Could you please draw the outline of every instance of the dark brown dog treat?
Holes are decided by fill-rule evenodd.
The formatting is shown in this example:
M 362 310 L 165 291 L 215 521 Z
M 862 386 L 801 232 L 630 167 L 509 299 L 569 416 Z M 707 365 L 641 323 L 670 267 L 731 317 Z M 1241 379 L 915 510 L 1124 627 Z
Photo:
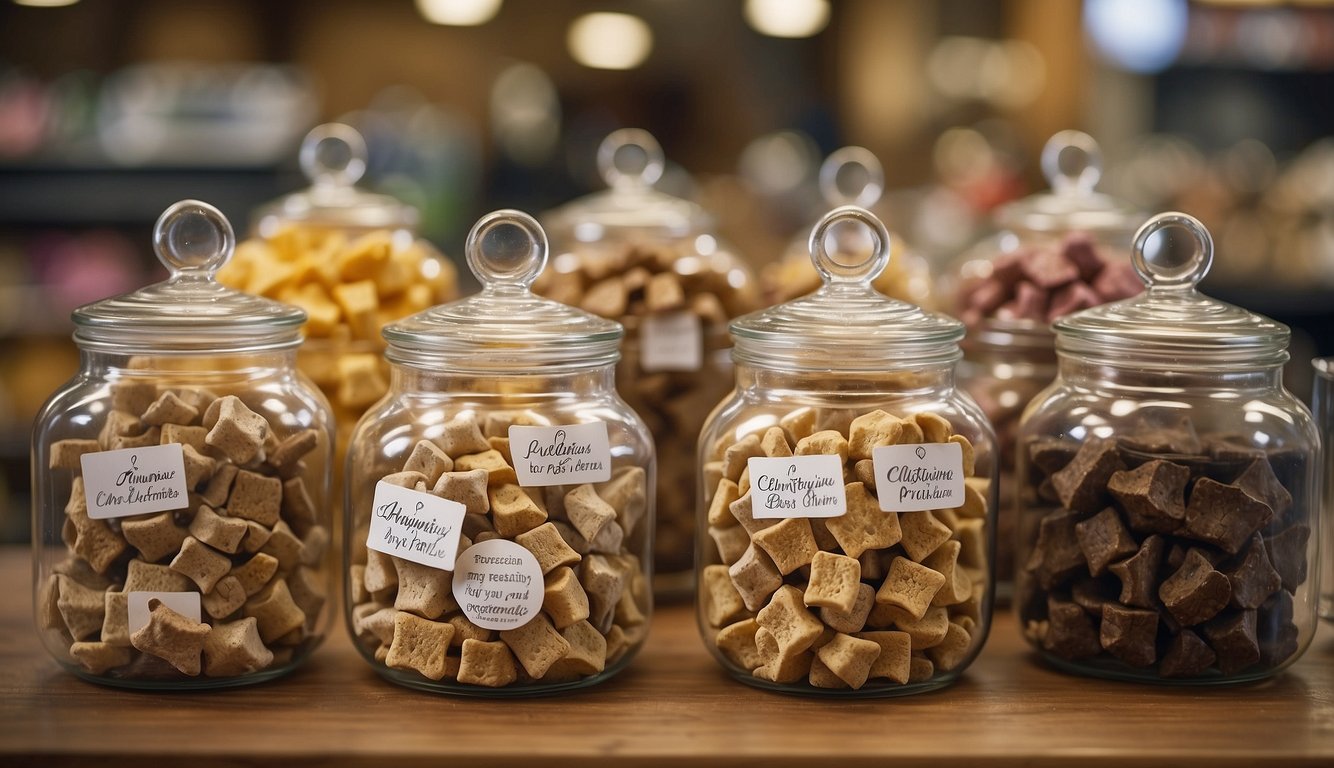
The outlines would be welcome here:
M 1204 450 L 1214 461 L 1224 466 L 1233 465 L 1243 468 L 1248 464 L 1258 458 L 1264 458 L 1266 454 L 1263 450 L 1252 445 L 1246 436 L 1239 435 L 1215 434 L 1209 436 L 1204 443 Z
M 1126 605 L 1148 608 L 1157 608 L 1156 598 L 1158 587 L 1158 572 L 1164 556 L 1165 546 L 1163 538 L 1156 534 L 1145 539 L 1136 553 L 1124 560 L 1111 565 L 1108 570 L 1121 580 L 1120 602 Z
M 1053 483 L 1050 478 L 1045 478 L 1039 485 L 1037 491 L 1038 498 L 1049 503 L 1056 504 L 1060 504 L 1060 498 Z
M 1137 533 L 1173 533 L 1182 526 L 1185 516 L 1185 488 L 1190 476 L 1190 469 L 1178 464 L 1161 460 L 1152 460 L 1134 469 L 1116 472 L 1109 478 L 1107 488 L 1126 513 L 1129 527 Z
M 1276 476 L 1268 459 L 1260 458 L 1253 461 L 1240 476 L 1235 479 L 1232 483 L 1254 498 L 1267 504 L 1276 516 L 1282 516 L 1292 504 L 1292 496 Z
M 1094 616 L 1101 616 L 1102 610 L 1105 604 L 1117 601 L 1120 589 L 1116 579 L 1109 576 L 1097 579 L 1093 578 L 1082 579 L 1074 583 L 1071 588 L 1071 599 L 1089 613 Z
M 1197 677 L 1207 671 L 1216 661 L 1216 654 L 1193 630 L 1185 629 L 1172 638 L 1159 666 L 1159 672 L 1162 677 L 1176 678 Z
M 1066 466 L 1075 456 L 1080 445 L 1070 440 L 1059 438 L 1040 438 L 1031 442 L 1028 449 L 1030 458 L 1033 464 L 1048 475 L 1054 474 Z
M 1090 573 L 1094 576 L 1100 576 L 1104 574 L 1111 563 L 1134 553 L 1139 549 L 1138 544 L 1128 531 L 1114 508 L 1108 507 L 1092 517 L 1076 524 L 1075 529 L 1077 540 L 1088 564 Z
M 1260 651 L 1256 635 L 1257 615 L 1256 610 L 1226 611 L 1202 627 L 1204 635 L 1217 656 L 1217 662 L 1220 670 L 1226 677 L 1241 672 L 1260 661 Z
M 1105 302 L 1090 286 L 1080 282 L 1073 282 L 1056 289 L 1051 292 L 1045 318 L 1049 322 L 1073 312 L 1097 306 Z
M 1153 455 L 1199 456 L 1204 451 L 1201 442 L 1189 417 L 1182 415 L 1163 419 L 1141 420 L 1129 434 L 1119 438 L 1120 444 L 1125 449 L 1136 452 Z
M 1080 281 L 1090 282 L 1103 270 L 1105 263 L 1088 235 L 1084 233 L 1072 233 L 1066 237 L 1061 246 L 1061 251 L 1065 259 L 1077 267 Z
M 1041 586 L 1046 589 L 1052 589 L 1086 568 L 1086 562 L 1076 534 L 1076 525 L 1082 517 L 1076 513 L 1066 510 L 1061 510 L 1045 516 L 1039 525 L 1038 536 L 1026 568 L 1036 576 Z
M 1114 603 L 1104 606 L 1100 632 L 1100 643 L 1109 653 L 1129 665 L 1137 667 L 1148 667 L 1157 660 L 1156 641 L 1159 614 L 1155 611 L 1129 607 Z
M 1183 626 L 1193 626 L 1212 618 L 1227 605 L 1231 597 L 1231 587 L 1228 577 L 1215 569 L 1207 557 L 1197 549 L 1191 548 L 1180 568 L 1162 582 L 1158 594 L 1164 605 L 1176 621 Z
M 1098 632 L 1090 616 L 1079 606 L 1072 602 L 1062 601 L 1054 597 L 1048 597 L 1048 630 L 1042 642 L 1044 649 L 1062 658 L 1072 660 L 1084 659 L 1098 655 L 1102 649 Z
M 1264 539 L 1271 566 L 1279 573 L 1283 588 L 1294 593 L 1298 587 L 1306 581 L 1308 569 L 1307 546 L 1311 528 L 1303 524 L 1296 524 L 1275 535 Z
M 1225 572 L 1231 585 L 1232 594 L 1230 603 L 1233 607 L 1247 609 L 1257 608 L 1281 587 L 1281 578 L 1270 562 L 1262 537 L 1257 533 L 1251 539 L 1236 565 Z
M 1125 469 L 1114 440 L 1090 437 L 1083 444 L 1074 458 L 1064 468 L 1050 476 L 1064 508 L 1092 515 L 1104 506 L 1108 480 L 1115 472 Z
M 1192 487 L 1186 507 L 1186 520 L 1182 535 L 1217 546 L 1230 554 L 1237 554 L 1252 535 L 1266 524 L 1272 516 L 1272 510 L 1267 504 L 1254 498 L 1235 485 L 1226 485 L 1206 477 L 1197 480 Z
M 1293 620 L 1294 613 L 1293 598 L 1287 591 L 1279 590 L 1259 610 L 1257 616 L 1257 637 L 1260 646 L 1261 662 L 1266 668 L 1272 668 L 1280 665 L 1298 651 L 1298 629 Z

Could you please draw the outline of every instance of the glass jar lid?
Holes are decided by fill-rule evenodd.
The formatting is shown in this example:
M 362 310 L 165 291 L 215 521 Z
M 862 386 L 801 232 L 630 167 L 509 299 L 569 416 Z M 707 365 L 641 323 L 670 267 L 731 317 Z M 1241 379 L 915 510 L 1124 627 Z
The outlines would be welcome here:
M 1102 174 L 1102 157 L 1100 148 L 1093 138 L 1083 132 L 1069 130 L 1056 133 L 1045 143 L 1041 158 L 1041 169 L 1050 186 L 1050 191 L 1032 195 L 1002 207 L 997 214 L 997 223 L 1006 229 L 1040 232 L 1092 231 L 1123 229 L 1128 232 L 1141 219 L 1136 209 L 1129 204 L 1094 190 Z
M 311 186 L 306 189 L 290 194 L 259 208 L 256 213 L 257 229 L 260 236 L 271 237 L 282 224 L 293 222 L 338 227 L 374 229 L 415 229 L 418 222 L 418 211 L 391 196 L 368 192 L 354 186 L 366 171 L 368 153 L 365 141 L 357 130 L 345 124 L 329 123 L 314 127 L 303 140 L 299 154 L 299 163 Z
M 216 281 L 216 273 L 232 256 L 235 244 L 234 231 L 225 216 L 210 204 L 195 200 L 183 200 L 169 207 L 157 220 L 153 233 L 153 247 L 158 258 L 169 272 L 168 280 L 78 308 L 71 314 L 76 327 L 73 338 L 81 348 L 102 351 L 154 354 L 257 351 L 295 346 L 301 342 L 300 329 L 307 316 L 301 309 L 224 287 Z
M 821 165 L 818 174 L 818 184 L 822 199 L 830 208 L 845 205 L 854 205 L 869 209 L 879 201 L 885 189 L 885 179 L 883 167 L 874 153 L 864 147 L 849 145 L 832 152 Z
M 808 241 L 809 253 L 824 285 L 807 296 L 735 319 L 729 327 L 735 342 L 733 353 L 736 362 L 782 370 L 863 372 L 907 368 L 957 360 L 964 327 L 959 321 L 886 296 L 876 291 L 871 282 L 889 263 L 890 237 L 883 223 L 869 211 L 855 206 L 843 206 L 830 211 L 814 227 Z M 875 242 L 870 249 L 851 241 L 868 236 Z
M 482 285 L 480 292 L 468 298 L 435 307 L 384 327 L 383 335 L 388 344 L 386 356 L 390 361 L 410 365 L 447 365 L 452 371 L 486 373 L 539 373 L 597 367 L 614 363 L 619 357 L 619 345 L 623 332 L 621 324 L 533 294 L 529 288 L 545 267 L 548 257 L 548 240 L 540 224 L 528 214 L 515 210 L 499 210 L 482 217 L 470 231 L 465 244 L 466 263 Z
M 641 129 L 620 129 L 609 134 L 599 146 L 597 160 L 600 173 L 609 189 L 574 200 L 549 212 L 544 219 L 558 242 L 597 242 L 610 237 L 624 237 L 635 234 L 664 239 L 674 238 L 708 230 L 712 225 L 712 219 L 699 204 L 657 191 L 652 185 L 664 174 L 665 160 L 661 147 L 651 134 Z
M 1052 326 L 1057 335 L 1057 350 L 1089 359 L 1131 361 L 1137 365 L 1183 370 L 1242 363 L 1258 365 L 1282 364 L 1288 358 L 1289 327 L 1268 318 L 1199 293 L 1195 286 L 1205 277 L 1213 261 L 1213 242 L 1209 232 L 1198 220 L 1184 213 L 1170 212 L 1151 217 L 1133 236 L 1132 264 L 1147 287 L 1145 292 L 1135 297 L 1077 312 L 1057 320 Z M 1194 247 L 1184 248 L 1171 236 L 1184 229 Z

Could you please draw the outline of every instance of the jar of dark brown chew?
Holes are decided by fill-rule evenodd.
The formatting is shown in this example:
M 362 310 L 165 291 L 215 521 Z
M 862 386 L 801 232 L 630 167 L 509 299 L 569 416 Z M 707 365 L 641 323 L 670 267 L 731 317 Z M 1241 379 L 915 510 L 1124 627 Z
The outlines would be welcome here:
M 1019 476 L 1021 480 L 1017 607 L 1024 636 L 1053 664 L 1070 671 L 1097 676 L 1186 684 L 1232 683 L 1268 678 L 1294 662 L 1310 643 L 1316 622 L 1316 595 L 1310 570 L 1317 538 L 1319 443 L 1310 413 L 1281 383 L 1290 330 L 1278 323 L 1200 294 L 1195 288 L 1212 262 L 1212 239 L 1200 222 L 1185 214 L 1165 213 L 1151 219 L 1134 237 L 1132 259 L 1148 290 L 1139 296 L 1067 316 L 1054 324 L 1059 373 L 1056 381 L 1030 404 L 1020 430 Z

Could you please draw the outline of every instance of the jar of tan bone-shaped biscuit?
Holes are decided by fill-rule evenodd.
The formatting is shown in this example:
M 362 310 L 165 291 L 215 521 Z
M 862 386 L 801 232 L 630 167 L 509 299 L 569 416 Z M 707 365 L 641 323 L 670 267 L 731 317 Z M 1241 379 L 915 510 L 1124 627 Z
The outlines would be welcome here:
M 736 390 L 715 409 L 701 434 L 697 620 L 709 651 L 737 680 L 783 691 L 849 696 L 889 696 L 937 688 L 953 682 L 977 655 L 989 629 L 992 601 L 997 459 L 992 429 L 974 402 L 953 385 L 962 324 L 879 294 L 870 285 L 889 257 L 889 238 L 882 223 L 867 211 L 852 206 L 835 209 L 816 224 L 809 241 L 813 261 L 825 284 L 811 295 L 733 321 Z M 849 255 L 836 249 L 851 227 L 870 231 L 875 244 L 871 257 Z
M 1286 326 L 1208 297 L 1195 290 L 1212 262 L 1212 238 L 1198 221 L 1184 214 L 1166 213 L 1153 218 L 1133 237 L 1132 263 L 1148 288 L 1138 297 L 1071 314 L 1055 323 L 1058 378 L 1027 407 L 1019 432 L 1018 477 L 1022 480 L 1015 599 L 1024 636 L 1054 665 L 1083 674 L 1178 684 L 1245 682 L 1272 676 L 1294 662 L 1310 644 L 1316 623 L 1316 558 L 1319 522 L 1320 445 L 1312 416 L 1281 383 L 1290 332 Z
M 295 367 L 303 311 L 222 287 L 213 278 L 235 245 L 230 225 L 215 208 L 188 199 L 169 208 L 156 223 L 153 247 L 171 275 L 166 281 L 74 310 L 75 341 L 81 351 L 81 372 L 47 401 L 35 426 L 32 451 L 37 623 L 43 643 L 64 668 L 90 681 L 137 688 L 211 688 L 265 681 L 291 670 L 308 656 L 327 632 L 332 582 L 329 508 L 332 420 L 326 399 Z
M 535 295 L 528 288 L 546 263 L 546 236 L 535 220 L 519 211 L 498 211 L 480 219 L 467 237 L 466 260 L 483 287 L 476 296 L 428 310 L 385 328 L 391 372 L 390 394 L 358 422 L 349 451 L 347 471 L 347 616 L 356 647 L 381 675 L 401 685 L 455 694 L 504 696 L 552 692 L 592 685 L 612 676 L 629 662 L 646 637 L 651 606 L 649 549 L 654 517 L 654 449 L 646 426 L 615 391 L 615 371 L 622 331 L 620 324 Z
M 658 449 L 660 482 L 653 556 L 655 592 L 660 598 L 687 598 L 691 593 L 695 492 L 695 442 L 710 408 L 728 392 L 732 377 L 725 324 L 732 318 L 758 308 L 758 290 L 750 271 L 714 229 L 712 217 L 696 203 L 663 193 L 653 186 L 666 167 L 662 149 L 647 131 L 623 128 L 608 135 L 598 149 L 599 169 L 609 188 L 573 201 L 548 213 L 543 220 L 551 234 L 555 257 L 534 286 L 536 292 L 623 324 L 627 332 L 616 382 L 623 397 L 648 424 Z

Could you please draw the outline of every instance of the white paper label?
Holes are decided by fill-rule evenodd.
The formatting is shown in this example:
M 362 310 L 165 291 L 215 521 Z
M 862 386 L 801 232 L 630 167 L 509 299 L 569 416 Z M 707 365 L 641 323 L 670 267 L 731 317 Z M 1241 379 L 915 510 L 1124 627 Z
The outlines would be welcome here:
M 201 595 L 196 592 L 159 592 L 140 591 L 129 593 L 127 597 L 128 611 L 128 631 L 132 634 L 148 624 L 151 612 L 149 602 L 156 599 L 172 610 L 197 623 L 201 623 Z
M 962 449 L 957 442 L 926 444 L 909 444 L 877 447 L 873 451 L 872 457 L 880 508 L 885 511 L 900 512 L 956 508 L 964 503 L 964 479 Z
M 518 481 L 521 486 L 531 487 L 604 482 L 611 478 L 611 456 L 606 423 L 600 422 L 544 427 L 514 425 L 509 427 L 510 449 Z
M 453 594 L 468 619 L 480 627 L 497 630 L 513 629 L 524 625 L 540 611 L 544 596 L 543 572 L 534 555 L 521 545 L 502 539 L 492 539 L 474 545 L 460 554 L 452 583 Z
M 650 372 L 661 371 L 697 371 L 703 366 L 703 338 L 700 318 L 692 312 L 683 311 L 670 313 L 649 315 L 643 318 L 640 333 L 640 364 L 643 370 Z
M 366 544 L 371 549 L 427 566 L 449 571 L 454 568 L 466 506 L 460 503 L 379 480 L 376 486 L 372 509 L 371 522 Z
M 778 458 L 752 457 L 748 461 L 753 516 L 758 519 L 793 518 L 829 518 L 846 514 L 846 497 L 843 472 L 843 463 L 837 455 L 809 455 Z
M 82 454 L 81 463 L 89 517 L 96 519 L 115 518 L 185 508 L 189 505 L 181 443 Z

